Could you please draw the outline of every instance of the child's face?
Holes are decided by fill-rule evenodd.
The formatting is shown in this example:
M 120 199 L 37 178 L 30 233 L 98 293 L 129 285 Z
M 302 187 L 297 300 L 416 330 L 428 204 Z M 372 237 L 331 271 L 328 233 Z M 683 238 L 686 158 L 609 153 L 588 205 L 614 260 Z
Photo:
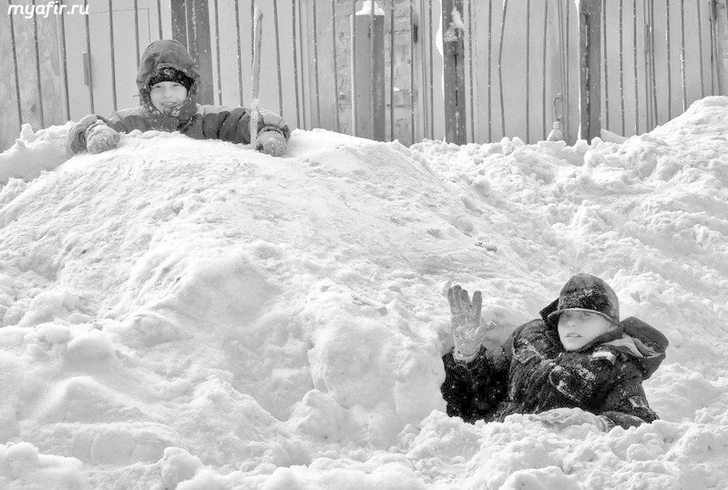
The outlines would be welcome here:
M 559 318 L 558 327 L 559 338 L 566 351 L 571 351 L 579 349 L 592 341 L 596 338 L 617 327 L 607 319 L 596 313 L 591 312 L 587 310 L 579 310 L 575 309 L 564 311 Z
M 168 81 L 164 81 L 158 83 L 151 87 L 150 94 L 151 101 L 155 108 L 160 111 L 168 114 L 174 112 L 175 108 L 180 107 L 187 97 L 187 89 L 182 85 L 175 82 Z

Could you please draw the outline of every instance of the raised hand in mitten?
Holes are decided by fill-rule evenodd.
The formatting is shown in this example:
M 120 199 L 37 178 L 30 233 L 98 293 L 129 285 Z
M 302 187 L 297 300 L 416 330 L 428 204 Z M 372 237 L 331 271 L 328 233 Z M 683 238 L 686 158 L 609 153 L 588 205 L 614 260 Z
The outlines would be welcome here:
M 479 351 L 488 329 L 481 323 L 482 295 L 480 291 L 475 291 L 471 302 L 468 291 L 457 285 L 448 289 L 447 294 L 451 312 L 451 330 L 454 341 L 454 348 L 453 356 L 457 361 L 467 362 L 475 358 Z
M 86 145 L 88 153 L 99 153 L 116 148 L 120 139 L 120 134 L 115 130 L 104 124 L 95 124 L 86 130 Z
M 286 152 L 287 144 L 285 137 L 277 131 L 269 130 L 258 134 L 255 141 L 255 148 L 259 151 L 275 157 L 280 157 Z

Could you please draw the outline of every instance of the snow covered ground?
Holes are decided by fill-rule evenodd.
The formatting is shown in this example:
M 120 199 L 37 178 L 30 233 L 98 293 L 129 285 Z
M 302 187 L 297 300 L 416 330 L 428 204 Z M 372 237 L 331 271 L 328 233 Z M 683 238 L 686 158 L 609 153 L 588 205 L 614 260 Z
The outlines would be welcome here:
M 0 215 L 0 488 L 306 489 L 617 488 L 728 488 L 728 98 L 712 97 L 695 103 L 685 114 L 647 134 L 618 143 L 548 142 L 528 146 L 517 139 L 461 147 L 426 140 L 409 148 L 322 131 L 295 131 L 286 158 L 276 159 L 231 144 L 160 133 L 124 135 L 117 151 L 66 160 L 61 147 L 69 125 L 33 132 L 26 128 L 15 147 L 0 155 Z M 661 329 L 671 341 L 666 362 L 645 385 L 648 398 L 663 420 L 637 428 L 600 433 L 586 425 L 554 430 L 527 416 L 512 416 L 503 423 L 469 425 L 446 416 L 438 388 L 444 376 L 440 357 L 450 346 L 448 305 L 441 292 L 448 280 L 483 291 L 486 314 L 498 321 L 490 342 L 504 338 L 513 327 L 536 316 L 572 274 L 581 271 L 603 276 L 619 294 L 623 318 L 633 314 Z

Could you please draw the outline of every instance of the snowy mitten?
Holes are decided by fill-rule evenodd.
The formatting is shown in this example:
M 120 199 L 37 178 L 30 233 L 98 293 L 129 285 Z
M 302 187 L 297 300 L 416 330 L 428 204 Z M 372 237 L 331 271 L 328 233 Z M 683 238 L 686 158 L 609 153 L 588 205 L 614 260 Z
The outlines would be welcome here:
M 467 291 L 459 286 L 455 286 L 448 289 L 447 294 L 451 312 L 451 330 L 454 341 L 454 349 L 453 356 L 455 360 L 462 362 L 469 362 L 476 357 L 487 332 L 486 328 L 481 323 L 481 317 L 482 295 L 480 291 L 475 291 L 471 302 Z
M 120 139 L 120 135 L 118 132 L 104 124 L 97 124 L 90 127 L 86 132 L 86 144 L 88 152 L 95 154 L 114 149 L 116 148 Z
M 572 425 L 590 424 L 596 426 L 600 431 L 605 432 L 609 430 L 611 425 L 609 421 L 606 417 L 596 415 L 590 412 L 585 411 L 578 408 L 558 408 L 543 412 L 533 417 L 547 427 L 562 428 Z
M 255 143 L 255 148 L 259 151 L 275 157 L 280 157 L 286 152 L 287 144 L 285 137 L 277 131 L 272 130 L 268 130 L 257 135 Z

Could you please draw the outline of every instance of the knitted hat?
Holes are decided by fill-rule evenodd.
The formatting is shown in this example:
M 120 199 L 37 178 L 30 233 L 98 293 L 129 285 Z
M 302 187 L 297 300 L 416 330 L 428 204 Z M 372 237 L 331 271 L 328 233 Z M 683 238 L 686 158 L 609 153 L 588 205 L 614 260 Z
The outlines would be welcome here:
M 194 82 L 194 80 L 181 71 L 170 66 L 161 66 L 153 76 L 149 78 L 148 87 L 151 89 L 155 84 L 166 81 L 173 82 L 183 85 L 188 91 Z
M 595 276 L 581 273 L 570 278 L 560 292 L 556 310 L 548 315 L 548 321 L 555 325 L 558 324 L 559 317 L 566 310 L 573 309 L 588 310 L 599 314 L 615 324 L 619 323 L 619 307 L 617 295 L 606 282 Z

